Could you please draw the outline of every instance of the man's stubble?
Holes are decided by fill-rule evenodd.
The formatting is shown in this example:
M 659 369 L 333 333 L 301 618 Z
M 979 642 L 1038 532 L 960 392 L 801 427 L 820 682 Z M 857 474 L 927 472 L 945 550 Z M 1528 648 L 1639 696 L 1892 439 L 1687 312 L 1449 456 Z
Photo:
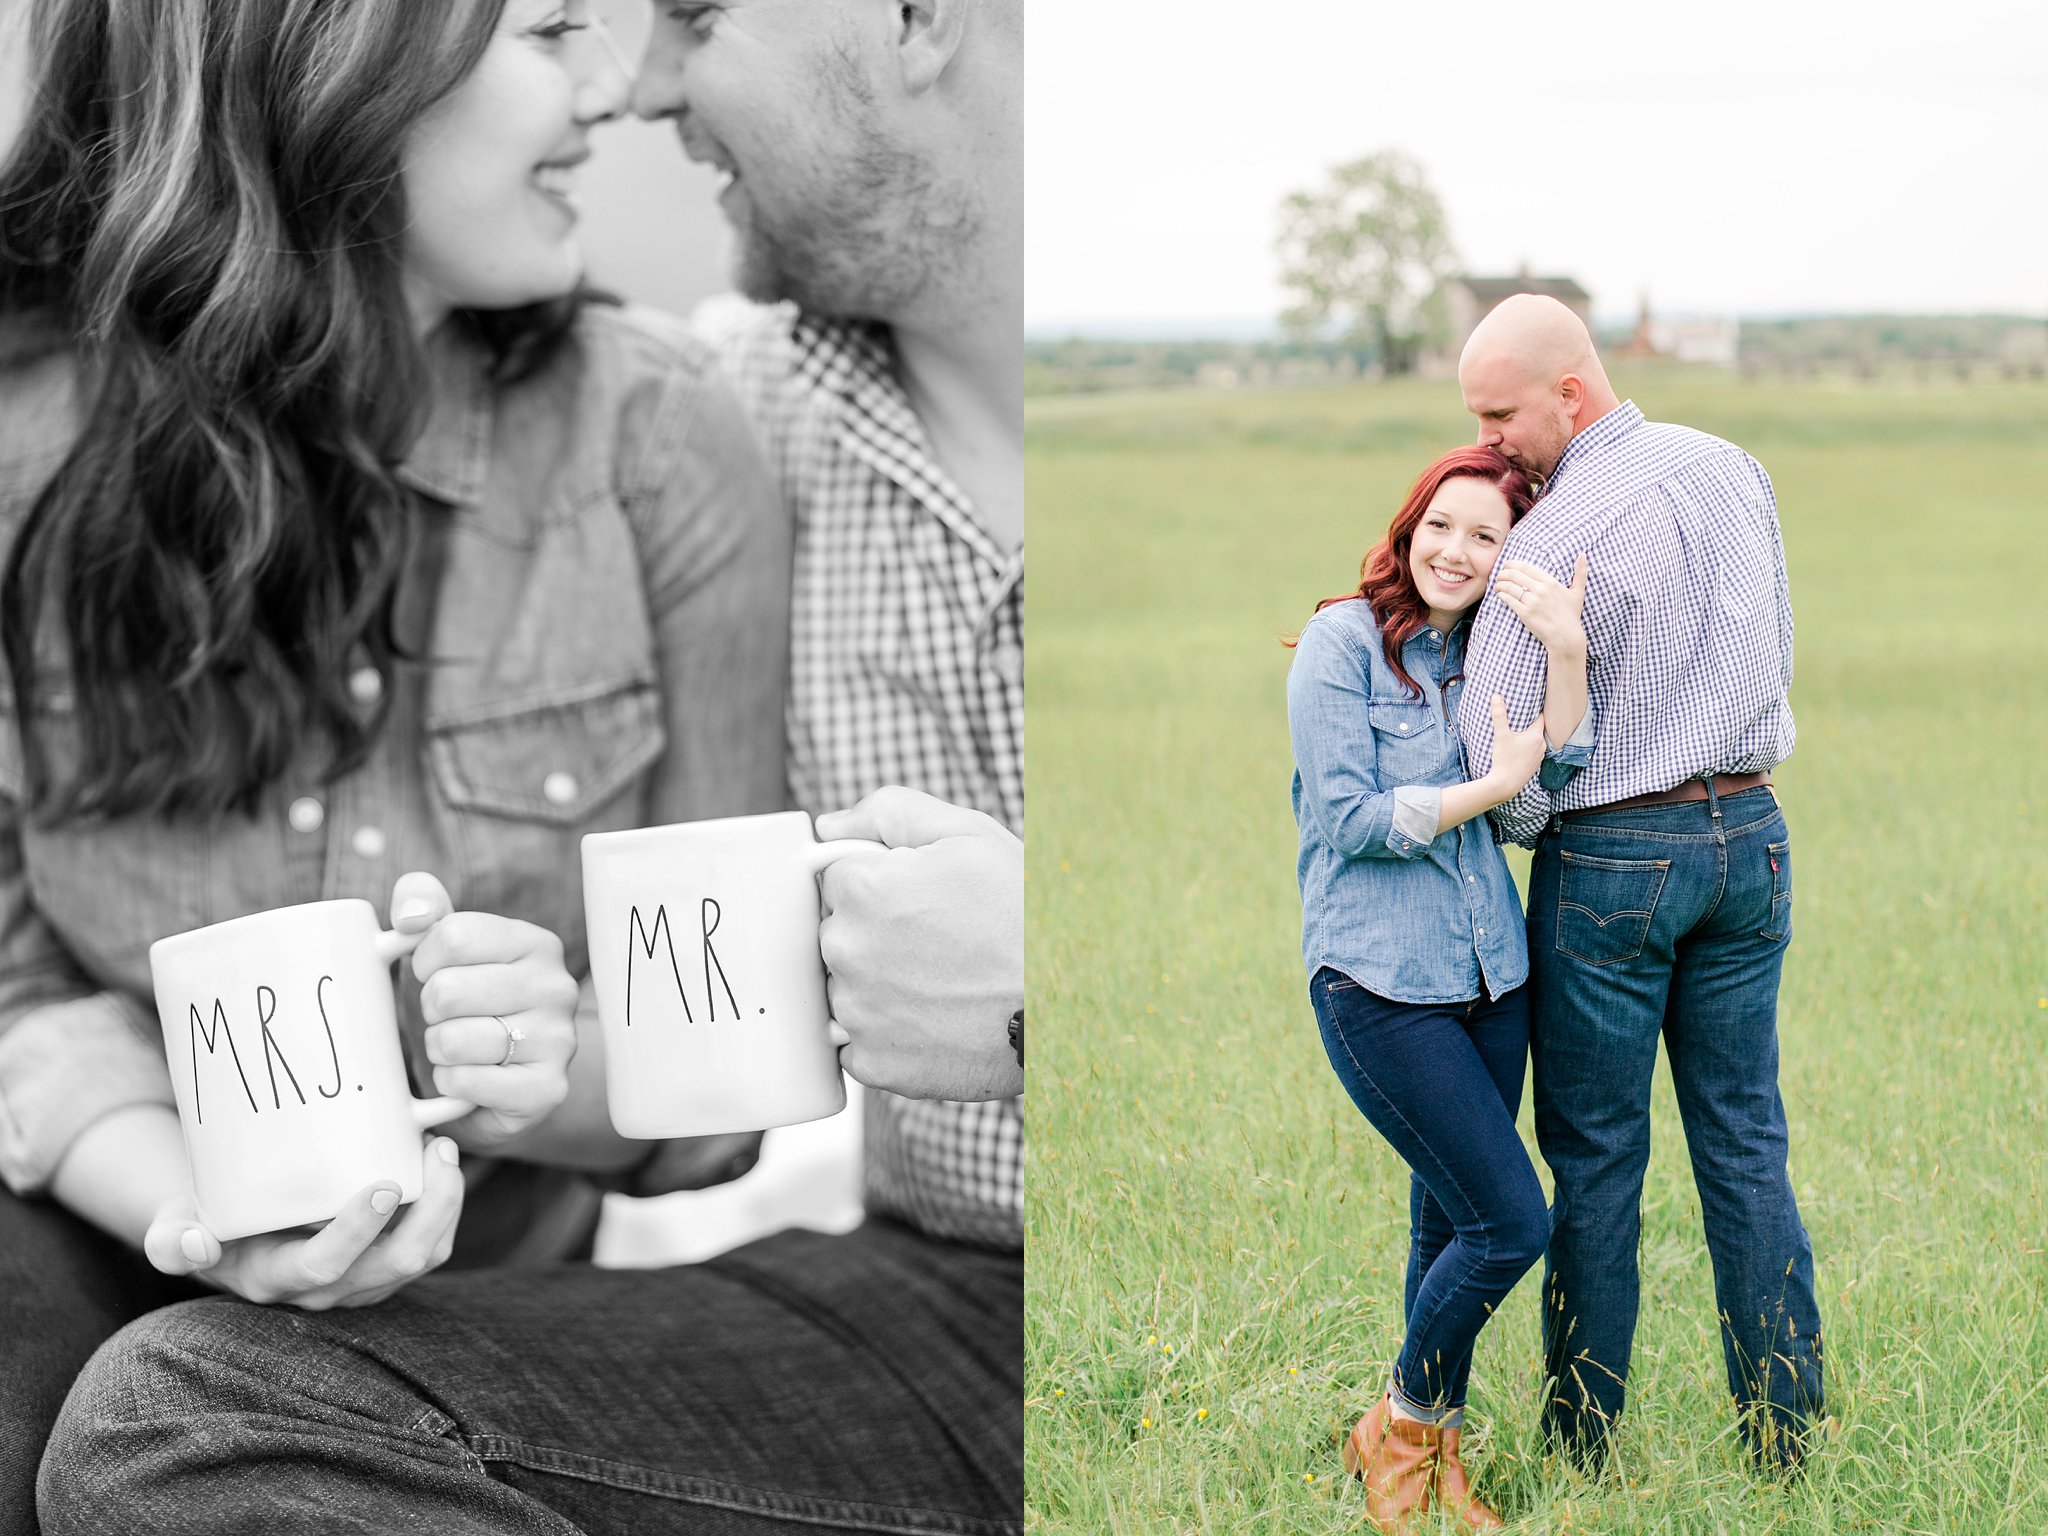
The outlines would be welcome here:
M 813 173 L 807 188 L 769 209 L 752 200 L 745 228 L 739 230 L 735 280 L 742 293 L 760 302 L 792 301 L 808 312 L 837 318 L 896 321 L 963 259 L 982 226 L 983 215 L 975 188 L 945 174 L 930 151 L 908 141 L 885 121 L 849 58 L 823 72 L 837 120 L 829 141 L 848 146 L 829 168 Z

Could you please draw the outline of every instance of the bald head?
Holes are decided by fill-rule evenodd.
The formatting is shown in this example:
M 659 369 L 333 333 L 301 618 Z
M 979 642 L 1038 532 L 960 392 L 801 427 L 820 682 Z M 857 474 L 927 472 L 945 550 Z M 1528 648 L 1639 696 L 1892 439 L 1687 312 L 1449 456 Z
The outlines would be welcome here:
M 1480 420 L 1479 443 L 1499 448 L 1538 476 L 1548 477 L 1571 438 L 1618 404 L 1585 324 L 1567 306 L 1548 296 L 1521 294 L 1505 299 L 1478 322 L 1462 353 L 1458 376 L 1466 407 Z

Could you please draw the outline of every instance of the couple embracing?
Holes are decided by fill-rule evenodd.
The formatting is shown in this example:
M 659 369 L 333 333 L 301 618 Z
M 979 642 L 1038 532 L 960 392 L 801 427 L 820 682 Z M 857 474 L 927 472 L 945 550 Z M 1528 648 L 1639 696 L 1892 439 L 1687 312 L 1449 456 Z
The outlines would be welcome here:
M 591 0 L 32 0 L 25 114 L 0 170 L 0 1208 L 0 1532 L 938 1530 L 1021 1531 L 1022 844 L 1021 7 L 1016 0 L 724 0 L 656 5 L 637 68 L 614 52 Z M 823 875 L 822 953 L 846 1071 L 866 1085 L 863 1226 L 845 1235 L 784 1231 L 697 1265 L 627 1272 L 588 1264 L 603 1195 L 662 1195 L 745 1173 L 758 1136 L 628 1139 L 609 1114 L 577 851 L 586 835 L 794 807 L 834 836 L 890 845 Z M 431 1138 L 419 1197 L 379 1180 L 316 1230 L 212 1232 L 194 1198 L 151 993 L 150 944 L 257 912 L 355 899 L 389 907 L 409 947 L 397 1009 L 412 1082 L 476 1105 Z M 575 183 L 606 123 L 629 112 L 673 122 L 687 154 L 722 169 L 743 294 L 693 327 L 615 303 L 583 284 Z
M 1474 1340 L 1521 1276 L 1542 1257 L 1545 1438 L 1585 1468 L 1602 1463 L 1622 1407 L 1638 1304 L 1637 1251 L 1657 1041 L 1664 1040 L 1703 1212 L 1728 1380 L 1751 1452 L 1764 1467 L 1796 1468 L 1823 1413 L 1821 1346 L 1809 1245 L 1787 1174 L 1787 1124 L 1777 1085 L 1776 997 L 1792 912 L 1790 843 L 1768 774 L 1791 751 L 1792 614 L 1772 486 L 1755 460 L 1719 438 L 1646 419 L 1614 394 L 1583 323 L 1555 299 L 1517 295 L 1482 319 L 1460 358 L 1459 383 L 1480 439 L 1426 468 L 1363 568 L 1359 591 L 1323 602 L 1299 636 L 1288 685 L 1305 957 L 1313 1003 L 1330 1062 L 1362 1113 L 1412 1168 L 1404 1339 L 1382 1397 L 1349 1433 L 1342 1454 L 1383 1530 L 1436 1506 L 1478 1529 L 1502 1523 L 1475 1494 L 1459 1446 Z M 1533 1064 L 1534 1127 L 1555 1188 L 1549 1207 L 1516 1128 L 1526 1062 Z M 1534 849 L 1526 922 L 1499 843 L 1506 839 Z

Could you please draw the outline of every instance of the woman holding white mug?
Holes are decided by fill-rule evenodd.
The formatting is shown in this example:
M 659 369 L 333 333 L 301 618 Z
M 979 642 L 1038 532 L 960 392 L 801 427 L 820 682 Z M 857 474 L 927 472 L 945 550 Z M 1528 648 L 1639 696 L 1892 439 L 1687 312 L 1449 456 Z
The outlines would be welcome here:
M 738 410 L 699 349 L 581 292 L 573 182 L 593 128 L 624 109 L 627 81 L 583 0 L 173 0 L 149 8 L 34 0 L 31 109 L 0 173 L 0 639 L 0 1177 L 0 1278 L 41 1347 L 0 1349 L 0 1399 L 27 1409 L 0 1447 L 0 1529 L 21 1522 L 44 1415 L 97 1339 L 168 1296 L 131 1252 L 255 1300 L 322 1306 L 373 1302 L 442 1259 L 548 1261 L 587 1243 L 602 1175 L 646 1154 L 602 1125 L 602 1110 L 544 1119 L 566 1092 L 584 944 L 576 852 L 582 832 L 780 808 L 788 546 L 771 480 Z M 322 1232 L 217 1241 L 191 1208 L 145 957 L 153 940 L 251 912 L 340 897 L 368 898 L 418 945 L 406 979 L 413 1081 L 480 1106 L 446 1128 L 420 1201 L 388 1227 L 390 1188 L 367 1188 Z M 474 1159 L 459 1178 L 454 1144 L 507 1160 Z

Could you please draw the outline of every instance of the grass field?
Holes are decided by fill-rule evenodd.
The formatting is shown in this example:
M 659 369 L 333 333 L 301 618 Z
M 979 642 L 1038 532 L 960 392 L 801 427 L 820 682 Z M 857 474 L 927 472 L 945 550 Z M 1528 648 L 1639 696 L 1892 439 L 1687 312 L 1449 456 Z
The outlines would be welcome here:
M 1029 410 L 1031 1135 L 1027 1408 L 1030 1528 L 1042 1533 L 1329 1532 L 1369 1529 L 1360 1493 L 1338 1475 L 1337 1440 L 1380 1389 L 1398 1340 L 1407 1172 L 1353 1110 L 1322 1056 L 1301 973 L 1281 646 L 1319 596 L 1345 589 L 1417 469 L 1469 433 L 1452 384 L 1403 383 L 1256 395 L 1206 393 L 1035 400 Z M 2048 387 L 1757 387 L 1699 372 L 1651 370 L 1615 379 L 1652 416 L 1720 432 L 1757 454 L 1777 484 L 1796 606 L 1798 751 L 1777 775 L 1798 858 L 1797 917 L 1780 1009 L 1794 1181 L 1816 1253 L 1835 1438 L 1793 1487 L 1754 1481 L 1732 1430 L 1699 1215 L 1667 1080 L 1660 1070 L 1641 1256 L 1645 1290 L 1617 1481 L 1591 1482 L 1544 1457 L 1537 1436 L 1537 1284 L 1526 1279 L 1480 1342 L 1468 1434 L 1482 1492 L 1521 1530 L 1629 1532 L 2033 1532 L 2048 1529 L 2048 519 Z

